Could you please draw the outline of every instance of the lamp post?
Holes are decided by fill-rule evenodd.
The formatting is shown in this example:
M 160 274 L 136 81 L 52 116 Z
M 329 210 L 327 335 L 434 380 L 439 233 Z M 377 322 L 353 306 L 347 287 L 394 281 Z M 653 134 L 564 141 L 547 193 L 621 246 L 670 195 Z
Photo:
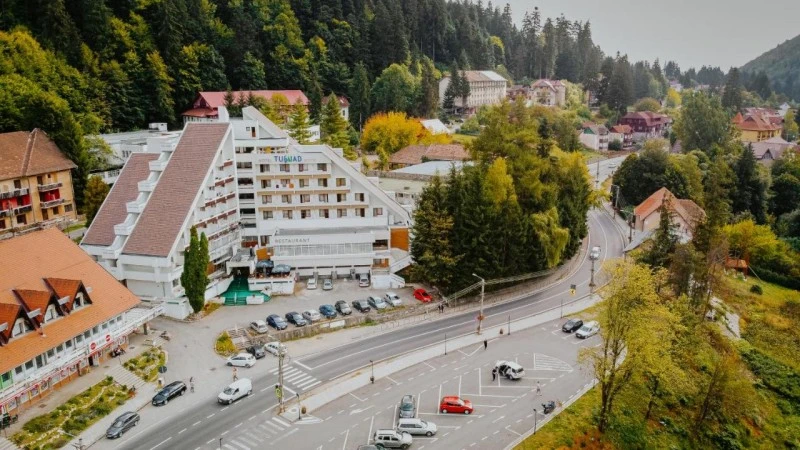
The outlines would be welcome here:
M 371 368 L 371 375 L 370 380 L 373 385 L 375 380 L 374 373 L 374 364 L 373 360 L 370 360 Z
M 482 321 L 484 318 L 483 311 L 484 313 L 484 307 L 485 285 L 485 280 L 474 273 L 472 275 L 477 278 L 481 280 L 481 285 L 480 308 L 479 315 L 478 317 L 477 334 L 481 335 L 482 325 Z
M 534 427 L 533 434 L 537 433 L 536 432 L 537 426 L 537 418 L 538 420 L 537 413 L 537 409 L 535 408 L 533 409 L 534 413 Z
M 300 394 L 296 392 L 296 396 L 298 404 L 298 420 L 302 419 L 302 410 Z

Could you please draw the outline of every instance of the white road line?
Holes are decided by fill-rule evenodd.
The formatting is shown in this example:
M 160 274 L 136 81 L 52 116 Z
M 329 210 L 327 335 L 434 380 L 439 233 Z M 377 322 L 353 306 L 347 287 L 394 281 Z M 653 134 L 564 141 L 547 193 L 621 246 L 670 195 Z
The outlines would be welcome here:
M 210 444 L 212 442 L 216 440 L 216 438 L 214 438 L 210 439 L 210 440 L 206 442 L 206 444 Z
M 313 384 L 319 384 L 318 380 L 311 378 L 311 379 L 304 381 L 301 383 L 294 383 L 298 388 L 303 389 L 307 386 Z
M 487 395 L 489 394 L 484 395 L 476 394 L 464 393 L 465 398 L 466 397 L 486 397 L 490 398 L 494 397 L 501 398 L 517 398 L 516 396 L 500 395 Z
M 224 411 L 228 409 L 230 407 L 228 406 L 224 407 L 220 410 L 223 411 Z
M 400 383 L 388 376 L 384 377 L 389 380 L 396 385 L 400 385 L 402 383 Z
M 505 418 L 504 414 L 503 416 L 501 416 L 493 421 L 492 422 L 493 424 Z
M 366 444 L 369 444 L 371 440 L 373 426 L 374 424 L 374 416 L 372 416 L 370 421 L 370 425 L 368 434 L 366 442 Z
M 219 435 L 223 436 L 229 433 L 230 431 L 231 430 L 227 430 L 223 432 Z
M 277 438 L 272 442 L 273 444 L 289 436 L 298 431 L 298 428 L 294 428 L 287 433 Z
M 195 426 L 201 423 L 201 421 L 198 421 L 194 423 L 193 422 L 192 426 Z
M 522 436 L 523 435 L 509 428 L 509 426 L 506 426 L 505 429 L 510 432 L 518 436 Z
M 301 372 L 297 373 L 296 373 L 289 376 L 285 376 L 284 378 L 284 382 L 289 383 L 311 377 L 310 375 L 306 375 L 305 373 Z
M 461 397 L 461 392 L 462 378 L 463 377 L 459 376 L 458 389 L 458 396 Z
M 476 369 L 478 373 L 478 379 L 479 395 L 482 394 L 482 387 L 481 376 L 481 372 L 480 368 L 476 368 Z
M 426 362 L 424 362 L 422 363 L 430 367 L 431 369 L 436 370 L 436 367 Z
M 284 391 L 287 391 L 293 395 L 295 395 L 298 393 L 285 385 L 283 388 Z
M 207 418 L 208 419 L 209 419 L 215 415 L 215 413 L 211 413 L 213 414 L 208 415 Z
M 234 427 L 234 428 L 238 428 L 243 425 L 243 422 L 241 422 Z
M 308 389 L 322 383 L 318 380 L 313 383 L 309 385 L 301 387 L 303 388 L 301 389 Z
M 291 424 L 286 422 L 285 421 L 278 418 L 279 417 L 274 417 L 272 420 L 278 423 L 283 425 L 288 428 L 289 427 L 291 427 Z
M 392 422 L 392 428 L 395 428 L 397 425 L 397 420 L 398 416 L 397 411 L 397 404 L 395 404 L 394 407 L 394 412 Z
M 458 367 L 453 368 L 454 371 L 457 371 L 464 368 L 465 367 L 467 367 L 467 365 L 463 365 Z
M 346 431 L 342 448 L 342 450 L 345 450 L 347 445 L 347 441 L 349 436 L 349 427 Z
M 439 388 L 439 394 L 437 398 L 440 400 L 441 400 L 442 396 L 442 386 L 440 383 Z M 437 410 L 436 414 L 440 414 L 440 410 L 438 404 L 437 406 Z
M 460 349 L 457 349 L 458 352 L 464 354 L 462 355 L 468 356 L 467 353 L 466 353 Z
M 356 394 L 349 393 L 349 395 L 350 395 L 359 401 L 362 402 L 367 401 L 364 399 L 362 399 L 355 395 Z
M 311 368 L 297 360 L 295 360 L 294 363 L 307 370 L 312 370 Z
M 495 435 L 499 433 L 499 430 L 497 430 L 491 435 Z
M 270 369 L 269 373 L 273 374 L 273 375 L 278 373 L 279 369 L 280 368 L 275 368 L 271 370 Z
M 271 388 L 269 387 L 267 387 L 262 389 L 261 388 L 260 392 L 263 392 Z
M 417 413 L 418 413 L 421 406 L 421 394 L 423 392 L 418 393 L 415 413 L 415 417 L 417 417 Z
M 487 405 L 473 404 L 473 406 L 491 408 L 501 408 L 507 405 L 504 404 L 502 405 Z
M 180 434 L 181 434 L 187 430 L 187 428 L 185 428 L 181 430 L 177 433 Z
M 283 431 L 283 428 L 271 422 L 268 421 L 261 424 L 266 426 L 265 429 L 270 429 L 270 427 L 278 430 L 279 431 Z M 274 431 L 271 431 L 271 433 L 274 433 Z
M 149 450 L 154 450 L 156 448 L 172 439 L 171 435 L 170 437 L 169 437 L 153 447 Z

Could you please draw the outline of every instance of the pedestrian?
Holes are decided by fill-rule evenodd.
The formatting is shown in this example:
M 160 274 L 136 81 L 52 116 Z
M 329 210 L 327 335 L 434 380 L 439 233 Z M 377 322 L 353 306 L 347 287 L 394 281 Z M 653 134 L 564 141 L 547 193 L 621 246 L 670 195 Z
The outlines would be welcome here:
M 539 396 L 541 396 L 542 395 L 540 381 L 537 380 L 536 394 Z
M 238 379 L 238 370 L 235 366 L 233 369 L 233 381 L 237 381 Z
M 190 392 L 193 393 L 194 393 L 194 389 L 195 385 L 194 384 L 193 377 L 190 377 Z
M 484 347 L 485 351 L 488 347 L 488 342 L 489 341 L 485 340 L 483 341 Z
M 497 377 L 497 368 L 495 367 L 492 371 L 492 381 L 495 381 Z

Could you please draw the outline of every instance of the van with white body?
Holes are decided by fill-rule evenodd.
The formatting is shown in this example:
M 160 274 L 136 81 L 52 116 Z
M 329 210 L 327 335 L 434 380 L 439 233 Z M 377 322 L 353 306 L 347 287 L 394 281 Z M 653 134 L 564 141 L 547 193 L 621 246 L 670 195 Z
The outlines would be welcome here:
M 525 372 L 523 367 L 517 363 L 513 361 L 497 361 L 495 366 L 500 376 L 504 376 L 510 380 L 519 380 L 524 376 Z
M 241 378 L 227 386 L 218 396 L 218 402 L 222 404 L 227 404 L 229 405 L 241 398 L 248 396 L 252 393 L 252 384 L 250 379 L 246 378 Z

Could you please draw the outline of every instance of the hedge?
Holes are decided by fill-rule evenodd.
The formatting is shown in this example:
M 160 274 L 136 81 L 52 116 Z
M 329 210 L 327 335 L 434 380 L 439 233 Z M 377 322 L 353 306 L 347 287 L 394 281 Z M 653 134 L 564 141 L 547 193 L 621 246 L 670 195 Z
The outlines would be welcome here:
M 767 269 L 751 265 L 750 267 L 753 273 L 759 278 L 764 281 L 770 282 L 791 289 L 800 290 L 800 280 Z

